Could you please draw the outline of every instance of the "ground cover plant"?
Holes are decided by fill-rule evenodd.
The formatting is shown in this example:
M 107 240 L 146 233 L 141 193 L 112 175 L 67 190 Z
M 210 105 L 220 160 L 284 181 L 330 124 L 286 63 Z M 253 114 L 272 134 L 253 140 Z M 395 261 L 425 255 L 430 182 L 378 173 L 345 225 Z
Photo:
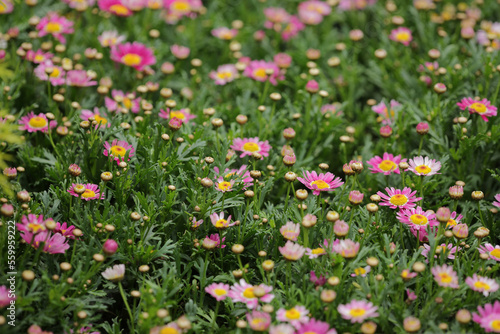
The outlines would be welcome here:
M 0 333 L 272 333 L 500 333 L 499 269 L 500 257 L 500 122 L 498 114 L 500 83 L 500 0 L 451 1 L 331 0 L 286 1 L 164 0 L 0 0 L 0 134 L 1 140 Z

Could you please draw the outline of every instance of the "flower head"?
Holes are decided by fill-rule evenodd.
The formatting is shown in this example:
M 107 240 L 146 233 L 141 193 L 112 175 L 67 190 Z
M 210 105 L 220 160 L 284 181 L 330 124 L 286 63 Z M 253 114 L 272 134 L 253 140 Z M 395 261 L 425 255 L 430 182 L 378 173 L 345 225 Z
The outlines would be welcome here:
M 315 171 L 311 172 L 306 171 L 303 175 L 305 177 L 298 177 L 297 179 L 308 188 L 312 190 L 314 195 L 319 195 L 323 191 L 333 191 L 337 188 L 344 184 L 339 177 L 335 177 L 335 175 L 329 172 L 325 174 L 321 173 L 318 175 Z
M 372 110 L 378 114 L 381 115 L 382 120 L 382 124 L 392 124 L 395 120 L 396 113 L 401 109 L 401 104 L 395 100 L 391 100 L 389 106 L 386 105 L 383 101 L 376 105 L 372 107 Z
M 112 48 L 111 53 L 111 59 L 116 62 L 132 67 L 139 71 L 143 71 L 147 66 L 152 65 L 156 63 L 156 59 L 154 55 L 152 50 L 148 48 L 143 44 L 136 42 L 131 43 L 119 44 Z
M 379 316 L 378 312 L 377 314 L 378 307 L 373 305 L 371 302 L 363 301 L 353 300 L 347 304 L 340 304 L 338 307 L 338 311 L 343 319 L 349 320 L 353 323 L 361 323 L 366 319 Z
M 205 288 L 205 292 L 209 294 L 213 297 L 218 301 L 220 301 L 224 300 L 227 296 L 229 292 L 230 287 L 228 284 L 218 283 L 212 283 L 212 284 L 208 286 Z
M 399 221 L 403 223 L 408 225 L 412 228 L 418 230 L 426 230 L 428 226 L 438 226 L 439 224 L 435 219 L 435 214 L 428 212 L 424 212 L 422 208 L 418 206 L 419 207 L 407 209 L 402 209 L 397 213 L 397 217 Z
M 89 121 L 89 118 L 93 118 L 97 123 L 95 127 L 97 128 L 100 127 L 100 128 L 111 127 L 111 123 L 109 119 L 109 116 L 103 112 L 100 111 L 98 107 L 95 107 L 93 113 L 91 110 L 83 109 L 82 108 L 80 118 L 85 121 Z
M 401 155 L 395 156 L 388 153 L 384 153 L 382 158 L 378 156 L 376 156 L 366 162 L 371 165 L 370 169 L 372 173 L 382 173 L 385 175 L 389 175 L 393 173 L 400 174 L 399 165 L 400 162 L 406 162 L 406 159 L 401 159 Z
M 0 309 L 10 305 L 10 302 L 15 300 L 18 298 L 14 295 L 12 295 L 7 287 L 8 286 L 3 285 L 1 286 L 0 287 Z
M 267 62 L 263 60 L 256 60 L 250 62 L 246 67 L 244 71 L 243 75 L 252 79 L 263 82 L 268 81 L 273 85 L 277 85 L 277 80 L 283 80 L 283 75 L 281 75 L 278 67 L 275 63 L 271 62 Z
M 286 260 L 292 261 L 296 261 L 300 259 L 304 254 L 306 250 L 304 247 L 298 244 L 291 241 L 287 241 L 284 247 L 279 247 L 280 254 L 281 253 Z
M 212 223 L 215 228 L 220 229 L 224 229 L 231 226 L 235 225 L 236 222 L 231 223 L 231 216 L 230 214 L 226 221 L 226 219 L 224 219 L 224 211 L 219 214 L 218 214 L 214 212 L 210 217 Z
M 130 16 L 134 13 L 133 12 L 130 8 L 126 6 L 125 2 L 121 0 L 98 0 L 98 5 L 101 10 L 107 12 L 111 13 L 117 16 L 125 17 Z
M 402 209 L 407 209 L 415 207 L 417 202 L 422 199 L 420 197 L 416 197 L 415 195 L 417 191 L 413 191 L 409 187 L 405 187 L 403 190 L 392 188 L 386 188 L 387 195 L 379 191 L 377 193 L 382 199 L 379 205 L 385 206 L 389 206 L 392 210 L 397 208 Z
M 55 38 L 61 43 L 64 44 L 66 40 L 63 34 L 70 34 L 74 32 L 73 26 L 73 22 L 68 20 L 64 17 L 59 15 L 55 12 L 51 12 L 44 16 L 37 25 L 36 28 L 38 31 L 38 36 L 41 37 L 50 34 Z
M 479 247 L 479 252 L 482 254 L 488 254 L 490 258 L 491 259 L 495 260 L 498 262 L 500 262 L 500 245 L 493 246 L 492 244 L 487 243 L 484 245 Z
M 300 328 L 303 324 L 309 322 L 309 316 L 308 318 L 309 311 L 303 306 L 299 305 L 288 309 L 281 308 L 277 311 L 276 316 L 277 320 L 283 322 L 287 322 L 296 328 Z
M 141 99 L 139 96 L 137 99 L 135 93 L 125 93 L 119 90 L 112 90 L 112 99 L 106 96 L 105 99 L 105 105 L 108 110 L 117 112 L 122 111 L 137 113 L 140 111 L 140 105 Z
M 232 150 L 243 152 L 240 156 L 240 159 L 248 155 L 252 155 L 254 153 L 258 153 L 265 157 L 269 156 L 269 152 L 271 148 L 267 140 L 263 142 L 259 140 L 258 136 L 253 138 L 235 138 L 231 147 Z
M 355 242 L 349 239 L 344 239 L 346 240 L 338 240 L 333 244 L 332 249 L 335 253 L 340 254 L 342 257 L 347 258 L 352 258 L 356 257 L 359 251 L 360 245 L 358 242 Z
M 114 267 L 109 267 L 104 271 L 101 274 L 104 278 L 111 281 L 116 283 L 117 282 L 121 281 L 124 277 L 125 273 L 125 265 L 123 264 L 119 264 L 117 265 L 112 266 Z
M 18 130 L 25 130 L 31 133 L 40 131 L 44 133 L 48 131 L 50 125 L 51 130 L 57 125 L 57 121 L 51 121 L 49 122 L 45 114 L 41 113 L 37 115 L 34 114 L 34 112 L 30 112 L 27 116 L 22 117 L 18 124 L 22 124 L 21 125 Z
M 246 304 L 249 309 L 254 309 L 258 306 L 258 302 L 261 301 L 265 303 L 269 303 L 274 299 L 274 295 L 269 293 L 273 290 L 272 287 L 262 284 L 255 286 L 249 284 L 242 278 L 239 283 L 235 283 L 230 289 L 228 295 L 232 300 L 234 302 L 241 302 Z M 265 293 L 262 297 L 258 297 L 254 294 L 254 290 L 257 286 L 264 291 Z
M 123 42 L 127 38 L 123 35 L 119 35 L 118 31 L 104 31 L 100 36 L 99 34 L 98 39 L 102 47 L 112 47 L 119 44 Z
M 422 158 L 424 157 L 420 156 L 409 160 L 409 170 L 415 174 L 421 176 L 430 176 L 436 174 L 441 174 L 437 173 L 441 168 L 441 163 L 433 159 L 432 161 L 429 157 Z
M 267 331 L 270 325 L 271 321 L 271 317 L 268 313 L 260 311 L 253 310 L 251 313 L 247 313 L 246 316 L 249 326 L 253 331 L 262 332 Z
M 356 276 L 366 277 L 367 274 L 371 271 L 371 267 L 370 266 L 366 266 L 363 268 L 364 267 L 359 267 L 355 269 L 353 274 L 350 275 L 353 277 L 358 277 Z
M 434 276 L 435 281 L 437 282 L 439 286 L 445 287 L 458 288 L 458 279 L 457 275 L 452 266 L 444 264 L 441 266 L 436 266 L 431 269 L 431 271 Z
M 294 333 L 297 334 L 337 334 L 336 330 L 330 327 L 328 323 L 317 320 L 313 318 L 312 318 L 306 323 L 302 324 L 302 326 Z
M 125 141 L 123 141 L 116 139 L 110 144 L 106 141 L 104 145 L 105 151 L 102 153 L 106 156 L 112 157 L 118 164 L 122 161 L 125 161 L 125 157 L 127 156 L 129 162 L 130 158 L 134 156 L 135 149 L 132 144 L 129 144 Z
M 389 39 L 400 43 L 406 46 L 410 46 L 409 45 L 412 40 L 412 35 L 411 30 L 405 27 L 398 27 L 400 28 L 393 29 L 390 34 Z
M 225 27 L 221 27 L 213 29 L 212 29 L 211 33 L 213 36 L 223 40 L 230 40 L 234 38 L 238 34 L 238 30 L 236 29 L 232 29 Z
M 497 107 L 491 105 L 491 102 L 487 99 L 475 100 L 469 97 L 468 98 L 464 98 L 456 105 L 462 110 L 468 110 L 470 114 L 476 113 L 480 115 L 482 119 L 486 122 L 488 122 L 488 117 L 497 116 Z
M 500 333 L 500 301 L 496 300 L 493 304 L 485 304 L 484 307 L 478 306 L 478 314 L 473 312 L 473 321 L 477 323 L 487 332 L 491 332 Z
M 72 184 L 72 185 L 68 190 L 68 191 L 72 196 L 79 197 L 84 200 L 86 201 L 98 199 L 104 199 L 104 194 L 100 194 L 99 186 L 95 184 L 91 184 L 90 183 L 86 184 Z
M 179 119 L 182 123 L 186 123 L 190 120 L 196 118 L 196 115 L 192 115 L 189 108 L 185 108 L 177 110 L 170 110 L 168 107 L 166 110 L 160 109 L 160 112 L 158 116 L 161 118 L 167 119 L 171 119 L 175 118 Z
M 214 80 L 216 85 L 224 85 L 227 83 L 231 82 L 235 79 L 239 77 L 239 75 L 238 70 L 237 70 L 235 65 L 231 64 L 226 64 L 218 67 L 216 71 L 211 71 L 209 75 L 210 78 Z
M 475 291 L 482 292 L 486 298 L 490 293 L 496 292 L 499 288 L 499 285 L 495 279 L 491 279 L 486 277 L 479 276 L 476 274 L 474 274 L 473 277 L 467 277 L 465 282 L 471 289 Z
M 93 86 L 97 85 L 97 81 L 93 81 L 92 79 L 85 70 L 71 70 L 66 73 L 66 84 L 70 86 L 83 87 Z
M 292 241 L 297 241 L 297 239 L 300 233 L 300 223 L 294 224 L 292 221 L 288 222 L 280 228 L 280 232 L 283 236 L 286 239 Z

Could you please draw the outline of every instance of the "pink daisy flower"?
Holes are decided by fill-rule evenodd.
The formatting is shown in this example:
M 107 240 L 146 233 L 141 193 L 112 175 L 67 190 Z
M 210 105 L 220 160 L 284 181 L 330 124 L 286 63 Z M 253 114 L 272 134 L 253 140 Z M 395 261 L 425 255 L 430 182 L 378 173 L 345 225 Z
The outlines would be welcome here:
M 400 275 L 403 280 L 406 281 L 407 281 L 417 276 L 417 273 L 413 273 L 408 269 L 404 269 L 401 273 Z M 407 292 L 409 291 L 408 289 Z
M 69 7 L 72 8 L 79 10 L 84 10 L 95 5 L 95 0 L 63 0 L 64 3 L 68 4 Z
M 382 158 L 378 156 L 376 156 L 366 162 L 371 165 L 370 169 L 372 173 L 382 173 L 385 175 L 389 175 L 393 173 L 400 174 L 399 167 L 399 162 L 406 162 L 406 159 L 401 159 L 401 155 L 395 156 L 388 153 L 384 153 Z
M 235 222 L 231 222 L 231 215 L 229 215 L 227 219 L 228 220 L 224 219 L 224 211 L 219 214 L 218 214 L 214 212 L 214 213 L 210 215 L 211 222 L 215 228 L 220 229 L 224 229 L 228 227 L 233 226 L 237 223 Z
M 436 174 L 442 174 L 437 172 L 441 169 L 441 164 L 439 161 L 432 159 L 432 160 L 428 157 L 422 158 L 424 157 L 420 156 L 409 160 L 409 170 L 413 172 L 414 174 L 422 176 L 430 176 Z
M 487 243 L 484 245 L 479 247 L 479 252 L 482 254 L 487 254 L 491 257 L 489 258 L 499 262 L 500 262 L 500 245 L 493 246 L 492 244 Z
M 309 316 L 308 318 L 309 311 L 303 306 L 299 305 L 287 310 L 288 309 L 281 308 L 277 311 L 276 316 L 276 320 L 283 322 L 288 322 L 297 329 L 301 327 L 301 326 L 309 321 Z
M 127 161 L 130 161 L 130 158 L 134 156 L 135 149 L 132 144 L 129 144 L 125 141 L 114 139 L 110 145 L 106 140 L 104 147 L 105 149 L 103 153 L 106 156 L 111 156 L 118 164 L 122 161 L 125 161 L 125 156 L 129 156 Z
M 16 226 L 18 230 L 22 232 L 26 232 L 34 234 L 37 234 L 46 231 L 45 220 L 43 219 L 43 215 L 39 215 L 39 216 L 32 214 L 28 214 L 28 216 L 24 215 L 23 215 L 21 219 L 21 223 L 17 223 Z
M 231 287 L 227 284 L 219 283 L 213 283 L 205 288 L 205 292 L 209 294 L 213 297 L 218 301 L 221 301 L 225 299 L 228 295 L 230 288 Z
M 118 31 L 104 31 L 100 36 L 99 34 L 98 39 L 102 47 L 112 47 L 119 44 L 123 42 L 127 38 L 123 35 L 119 35 Z
M 202 243 L 205 245 L 214 246 L 212 247 L 207 247 L 210 248 L 219 248 L 223 249 L 227 246 L 223 243 L 224 242 L 226 238 L 224 237 L 223 236 L 222 241 L 222 245 L 221 242 L 219 234 L 211 234 L 210 236 L 206 236 Z
M 268 7 L 270 8 L 266 8 L 263 10 L 265 17 L 269 21 L 265 23 L 266 28 L 273 28 L 273 25 L 277 23 L 281 23 L 280 24 L 288 22 L 290 18 L 290 14 L 283 8 L 275 7 Z
M 500 333 L 500 301 L 496 300 L 493 304 L 485 304 L 484 307 L 478 306 L 478 314 L 473 312 L 473 321 L 479 324 L 481 328 L 483 328 L 487 333 L 491 332 Z
M 429 226 L 431 227 L 438 226 L 439 222 L 435 218 L 435 214 L 427 211 L 425 213 L 421 207 L 417 206 L 416 208 L 402 209 L 397 213 L 397 217 L 399 221 L 418 231 L 426 230 Z
M 422 198 L 414 196 L 418 191 L 412 191 L 410 187 L 406 187 L 402 190 L 393 188 L 385 188 L 387 195 L 379 191 L 377 193 L 383 200 L 378 204 L 384 206 L 389 206 L 392 210 L 397 208 L 402 209 L 407 209 L 415 207 L 417 202 Z
M 18 298 L 10 293 L 8 288 L 4 285 L 0 286 L 0 309 L 10 305 L 10 302 L 17 299 Z M 8 296 L 10 295 L 11 297 Z
M 331 7 L 325 2 L 317 0 L 308 0 L 310 1 L 306 1 L 299 3 L 298 8 L 299 13 L 301 10 L 308 11 L 313 11 L 323 16 L 328 16 L 331 12 Z
M 219 177 L 216 181 L 214 186 L 216 190 L 224 193 L 227 192 L 233 191 L 234 189 L 233 187 L 235 183 L 235 180 L 231 180 L 227 181 L 222 177 Z
M 334 328 L 330 328 L 329 324 L 325 322 L 320 321 L 313 318 L 311 318 L 309 322 L 302 325 L 295 333 L 296 334 L 337 334 L 337 332 Z
M 125 273 L 125 269 L 126 269 L 124 264 L 118 264 L 111 267 L 109 267 L 100 274 L 106 279 L 116 283 L 117 282 L 123 280 Z
M 73 235 L 73 231 L 77 228 L 74 225 L 68 226 L 69 225 L 65 222 L 61 223 L 57 222 L 56 224 L 56 228 L 54 230 L 55 233 L 58 233 L 69 239 L 75 239 L 75 236 Z
M 354 268 L 354 273 L 351 274 L 351 277 L 358 277 L 356 276 L 366 277 L 367 274 L 371 271 L 371 267 L 370 266 L 366 266 L 363 268 L 364 267 L 359 267 L 355 269 Z
M 314 249 L 306 248 L 306 254 L 309 258 L 310 259 L 314 259 L 319 257 L 319 256 L 327 254 L 325 249 L 320 247 Z
M 293 326 L 286 324 L 280 324 L 276 325 L 271 325 L 269 329 L 269 334 L 295 334 L 295 329 Z
M 249 186 L 254 184 L 253 183 L 253 178 L 251 178 L 250 173 L 247 169 L 248 165 L 243 165 L 238 169 L 231 169 L 226 168 L 222 174 L 220 172 L 218 167 L 214 167 L 214 172 L 217 177 L 222 177 L 226 180 L 230 180 L 230 179 L 234 178 L 239 182 L 243 182 L 244 184 L 244 189 Z
M 43 243 L 43 252 L 51 254 L 64 254 L 65 252 L 70 246 L 67 239 L 62 235 L 58 233 L 53 234 L 46 231 L 35 235 L 33 240 L 33 235 L 30 233 L 21 233 L 20 235 L 27 243 L 32 245 L 37 250 Z
M 284 247 L 279 247 L 279 250 L 282 256 L 287 260 L 292 261 L 296 261 L 302 258 L 306 250 L 305 248 L 297 243 L 291 242 L 293 241 L 287 241 Z
M 452 212 L 448 221 L 446 225 L 446 228 L 452 228 L 458 224 L 459 224 L 461 220 L 464 217 L 460 214 L 457 218 L 457 212 Z
M 29 133 L 41 131 L 41 132 L 46 133 L 50 127 L 51 130 L 57 126 L 57 121 L 53 120 L 49 122 L 45 114 L 41 113 L 37 115 L 34 114 L 34 112 L 29 112 L 27 116 L 22 117 L 19 121 L 20 127 L 19 125 L 19 130 L 24 131 L 28 131 Z
M 307 25 L 316 25 L 320 24 L 323 20 L 323 16 L 319 13 L 315 11 L 307 10 L 303 9 L 301 10 L 299 6 L 298 16 L 301 22 L 302 22 Z
M 344 258 L 348 258 L 348 259 L 356 257 L 358 253 L 360 248 L 360 244 L 349 239 L 347 239 L 341 240 L 337 239 L 332 246 L 332 250 L 336 253 L 341 255 Z
M 40 80 L 45 81 L 50 81 L 51 85 L 56 86 L 64 85 L 66 82 L 65 76 L 65 72 L 62 67 L 54 65 L 51 60 L 48 60 L 43 63 L 41 63 L 35 68 L 34 73 Z M 52 71 L 50 74 L 46 74 L 48 69 Z
M 147 66 L 152 65 L 156 63 L 156 59 L 154 55 L 152 50 L 148 48 L 143 44 L 136 42 L 131 43 L 119 44 L 111 48 L 111 59 L 116 62 L 132 67 L 139 71 L 143 71 Z
M 473 277 L 467 277 L 465 281 L 465 282 L 471 289 L 475 291 L 482 292 L 485 297 L 488 297 L 489 293 L 493 293 L 499 289 L 499 285 L 496 280 L 485 277 L 479 276 L 476 274 L 474 274 Z
M 390 103 L 390 107 L 387 107 L 385 103 L 383 101 L 376 105 L 372 107 L 372 110 L 383 117 L 382 124 L 391 124 L 394 122 L 396 114 L 401 108 L 401 104 L 395 100 L 391 100 Z
M 189 56 L 190 52 L 190 49 L 187 47 L 175 44 L 171 46 L 170 49 L 175 58 L 182 60 L 185 59 Z
M 178 19 L 184 16 L 192 16 L 193 12 L 197 12 L 203 6 L 201 0 L 163 0 L 163 6 L 167 11 L 171 15 Z
M 11 1 L 13 0 L 4 0 L 0 2 L 0 15 L 4 14 L 8 14 L 12 12 L 14 8 L 14 3 Z
M 307 171 L 303 173 L 304 178 L 298 177 L 297 179 L 309 189 L 312 190 L 314 195 L 319 195 L 323 191 L 333 191 L 345 183 L 339 177 L 336 178 L 334 174 L 330 173 L 329 172 L 325 174 L 321 173 L 318 175 L 315 171 L 309 172 Z
M 446 287 L 457 288 L 459 287 L 458 283 L 458 279 L 457 275 L 452 266 L 449 266 L 445 264 L 441 266 L 434 266 L 431 271 L 434 276 L 435 281 L 437 282 L 439 286 Z
M 445 253 L 448 259 L 455 259 L 455 255 L 454 254 L 458 251 L 462 249 L 460 248 L 451 244 L 451 243 L 447 245 L 443 243 L 443 244 L 440 245 L 436 247 L 436 252 L 439 248 L 441 251 L 441 253 Z M 428 255 L 430 251 L 431 250 L 429 245 L 427 244 L 423 244 L 424 249 L 421 254 L 428 259 Z M 438 257 L 438 255 L 434 255 L 434 259 Z
M 230 40 L 234 38 L 238 34 L 238 30 L 236 29 L 230 29 L 226 27 L 220 27 L 212 30 L 211 33 L 213 36 L 223 40 Z
M 244 71 L 243 75 L 252 79 L 263 82 L 268 81 L 273 85 L 277 85 L 277 80 L 282 80 L 285 78 L 281 75 L 279 67 L 273 62 L 268 62 L 261 60 L 254 60 L 249 63 L 246 67 Z
M 285 27 L 281 33 L 281 35 L 284 41 L 287 41 L 298 34 L 301 31 L 305 29 L 305 24 L 296 16 L 290 16 L 288 23 Z
M 71 86 L 84 87 L 94 86 L 97 85 L 97 81 L 93 81 L 91 77 L 89 76 L 85 70 L 72 70 L 67 72 L 66 77 L 66 81 L 67 85 Z
M 416 293 L 408 289 L 406 291 L 408 298 L 408 300 L 412 301 L 417 299 L 417 297 Z
M 240 159 L 248 155 L 252 155 L 254 153 L 258 153 L 265 157 L 269 156 L 269 152 L 271 148 L 267 140 L 263 142 L 259 140 L 258 136 L 253 138 L 235 138 L 231 147 L 234 151 L 238 151 L 243 152 L 240 156 Z
M 339 4 L 338 5 L 338 9 L 342 11 L 361 10 L 365 9 L 366 7 L 374 5 L 377 1 L 378 0 L 340 0 Z
M 108 118 L 108 115 L 105 114 L 100 112 L 98 107 L 95 107 L 93 112 L 89 110 L 85 109 L 82 109 L 81 112 L 80 118 L 85 121 L 88 121 L 92 116 L 97 123 L 96 128 L 100 126 L 102 128 L 107 127 L 111 127 L 111 123 Z
M 190 220 L 191 224 L 190 224 L 192 229 L 194 230 L 196 229 L 204 222 L 203 219 L 198 220 L 197 221 L 195 217 L 192 217 Z
M 409 45 L 413 38 L 412 39 L 412 34 L 411 30 L 405 27 L 399 27 L 397 28 L 392 30 L 389 39 L 400 43 L 406 46 L 410 46 Z
M 98 185 L 89 183 L 87 184 L 72 184 L 72 185 L 68 190 L 68 191 L 72 196 L 79 197 L 84 200 L 86 201 L 98 199 L 104 199 L 104 194 L 100 194 L 100 190 Z
M 462 110 L 468 109 L 470 114 L 476 113 L 480 115 L 482 119 L 486 122 L 488 122 L 488 117 L 497 116 L 497 107 L 491 105 L 491 103 L 488 99 L 476 100 L 470 98 L 464 98 L 456 105 Z
M 268 313 L 260 311 L 253 310 L 251 313 L 247 313 L 246 316 L 249 326 L 252 330 L 258 332 L 262 332 L 267 331 L 270 325 L 271 321 L 271 317 Z
M 39 49 L 35 51 L 31 50 L 26 51 L 26 54 L 25 59 L 36 64 L 44 63 L 45 61 L 50 60 L 52 59 L 54 55 L 52 53 L 46 52 L 41 49 Z
M 493 201 L 492 205 L 496 207 L 500 208 L 500 194 L 496 194 L 494 197 L 496 201 Z
M 226 64 L 218 67 L 216 71 L 212 71 L 210 72 L 209 77 L 214 80 L 216 85 L 224 85 L 227 83 L 231 82 L 235 79 L 239 77 L 239 73 L 235 65 L 231 64 Z
M 140 105 L 141 99 L 139 96 L 137 99 L 135 93 L 125 93 L 119 90 L 112 90 L 112 99 L 108 97 L 105 97 L 105 105 L 108 110 L 118 112 L 123 110 L 130 111 L 137 114 L 140 110 Z
M 254 291 L 255 286 L 249 284 L 242 278 L 239 283 L 235 283 L 230 289 L 228 295 L 232 300 L 234 302 L 241 302 L 246 304 L 247 308 L 254 309 L 258 306 L 259 300 L 265 303 L 270 303 L 274 298 L 274 294 L 269 294 L 273 289 L 272 287 L 261 284 L 257 286 L 265 291 L 265 295 L 259 298 L 255 296 Z
M 286 239 L 292 241 L 297 241 L 297 239 L 300 234 L 300 225 L 299 223 L 295 224 L 293 222 L 289 221 L 284 225 L 280 228 L 280 232 L 283 236 Z
M 119 0 L 98 0 L 98 5 L 101 10 L 107 12 L 111 13 L 117 16 L 127 17 L 133 14 L 133 11 L 124 4 L 123 1 Z
M 159 117 L 161 118 L 168 119 L 174 118 L 174 117 L 179 119 L 184 123 L 185 123 L 192 119 L 196 118 L 196 116 L 191 114 L 189 108 L 185 108 L 178 110 L 173 110 L 171 111 L 168 107 L 166 110 L 160 109 Z
M 60 42 L 60 43 L 65 44 L 66 40 L 62 34 L 70 34 L 74 32 L 73 25 L 74 23 L 59 15 L 55 12 L 51 12 L 44 16 L 37 25 L 36 28 L 38 31 L 38 36 L 41 37 L 50 34 Z
M 338 307 L 338 311 L 343 319 L 349 320 L 353 323 L 360 323 L 364 322 L 368 318 L 378 317 L 380 315 L 377 313 L 378 307 L 373 305 L 371 302 L 363 301 L 353 300 L 347 304 L 340 304 Z

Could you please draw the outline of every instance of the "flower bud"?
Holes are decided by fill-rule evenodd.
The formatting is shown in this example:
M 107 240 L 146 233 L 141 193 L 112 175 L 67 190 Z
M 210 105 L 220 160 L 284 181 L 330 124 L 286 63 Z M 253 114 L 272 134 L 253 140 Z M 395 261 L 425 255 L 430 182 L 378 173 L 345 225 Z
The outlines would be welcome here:
M 466 309 L 460 309 L 457 313 L 455 318 L 456 318 L 457 321 L 462 324 L 468 324 L 472 319 L 471 312 Z
M 458 239 L 462 239 L 467 238 L 468 234 L 468 226 L 465 224 L 458 224 L 454 226 L 452 232 L 454 236 Z
M 118 244 L 115 240 L 111 239 L 107 239 L 103 245 L 103 250 L 105 254 L 109 256 L 115 254 L 118 248 Z
M 478 201 L 483 199 L 484 197 L 484 193 L 481 191 L 473 191 L 471 195 L 472 199 L 476 200 Z
M 391 127 L 388 125 L 387 125 L 380 128 L 380 135 L 384 138 L 388 138 L 392 135 L 393 131 L 392 127 Z
M 308 195 L 308 192 L 306 190 L 300 189 L 296 191 L 296 198 L 302 201 L 306 199 L 307 199 Z
M 356 190 L 349 192 L 349 202 L 353 205 L 358 205 L 363 201 L 364 195 L 364 194 Z
M 456 185 L 449 188 L 449 194 L 452 199 L 457 199 L 457 200 L 462 198 L 464 194 L 463 186 Z
M 274 266 L 274 261 L 270 260 L 265 260 L 262 264 L 262 266 L 265 271 L 269 271 L 273 270 Z
M 437 210 L 436 215 L 437 220 L 441 223 L 447 223 L 449 220 L 451 216 L 451 213 L 449 208 L 445 207 L 442 207 Z
M 306 228 L 309 228 L 315 226 L 317 222 L 317 218 L 315 215 L 311 214 L 307 214 L 303 217 L 302 222 L 302 226 Z
M 349 226 L 345 221 L 341 220 L 336 220 L 333 227 L 333 230 L 336 236 L 340 238 L 343 237 L 344 237 L 348 234 L 349 230 Z

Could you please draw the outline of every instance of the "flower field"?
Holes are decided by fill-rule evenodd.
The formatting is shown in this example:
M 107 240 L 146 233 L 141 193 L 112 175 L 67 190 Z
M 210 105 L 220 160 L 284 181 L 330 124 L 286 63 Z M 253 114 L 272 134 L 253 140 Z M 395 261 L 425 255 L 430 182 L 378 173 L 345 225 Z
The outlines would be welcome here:
M 500 114 L 500 0 L 325 0 L 244 0 L 0 0 L 0 215 L 0 333 L 57 334 L 81 333 L 146 334 L 216 333 L 322 334 L 361 333 L 500 333 Z

